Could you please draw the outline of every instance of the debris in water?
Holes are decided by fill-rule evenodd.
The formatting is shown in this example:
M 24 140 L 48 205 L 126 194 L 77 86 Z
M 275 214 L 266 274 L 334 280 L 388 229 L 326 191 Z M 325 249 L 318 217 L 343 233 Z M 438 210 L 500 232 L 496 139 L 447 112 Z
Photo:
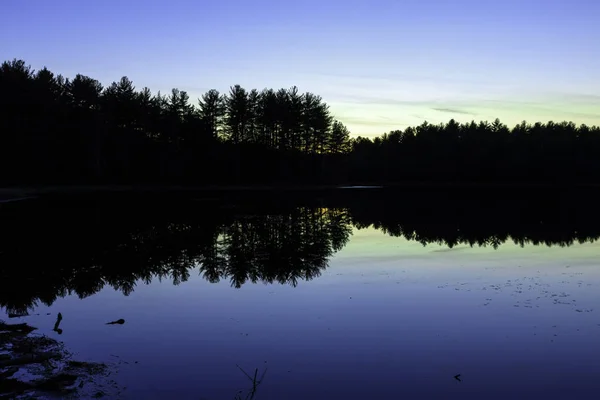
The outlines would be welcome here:
M 105 324 L 124 324 L 125 322 L 125 320 L 123 319 L 117 319 L 119 320 L 109 322 Z
M 57 332 L 59 335 L 62 334 L 63 330 L 59 328 L 60 322 L 61 322 L 63 318 L 61 313 L 59 312 L 57 316 L 57 319 L 54 326 L 53 331 Z
M 108 367 L 104 364 L 71 360 L 71 354 L 64 347 L 62 343 L 43 335 L 31 334 L 36 328 L 23 324 L 8 324 L 0 321 L 0 381 L 0 398 L 37 398 L 37 396 L 47 396 L 63 398 L 69 395 L 81 395 L 85 398 L 90 398 L 89 390 L 96 391 L 103 388 L 108 382 L 104 379 L 107 375 Z

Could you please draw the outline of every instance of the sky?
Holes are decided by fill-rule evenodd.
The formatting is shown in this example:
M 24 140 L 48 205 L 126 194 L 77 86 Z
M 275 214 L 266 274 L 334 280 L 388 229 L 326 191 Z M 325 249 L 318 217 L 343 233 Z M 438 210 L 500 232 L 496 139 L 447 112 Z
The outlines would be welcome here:
M 500 120 L 511 126 L 523 121 L 570 121 L 600 126 L 600 1 L 596 0 L 269 0 L 84 0 L 2 0 L 0 19 L 0 60 L 23 59 L 36 70 L 44 67 L 70 78 L 79 73 L 90 76 L 107 85 L 127 75 L 138 89 L 148 87 L 154 91 L 168 92 L 175 87 L 186 91 L 194 101 L 211 87 L 225 93 L 237 83 L 248 89 L 299 87 L 299 91 L 321 95 L 335 116 L 351 130 L 353 136 L 373 136 L 427 122 Z

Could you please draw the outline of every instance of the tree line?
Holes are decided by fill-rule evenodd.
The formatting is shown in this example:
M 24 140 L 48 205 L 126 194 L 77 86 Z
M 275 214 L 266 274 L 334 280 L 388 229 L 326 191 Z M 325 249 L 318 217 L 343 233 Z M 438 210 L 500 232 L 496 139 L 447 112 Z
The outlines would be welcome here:
M 4 183 L 70 182 L 172 182 L 215 183 L 239 181 L 272 181 L 302 174 L 310 178 L 311 172 L 303 167 L 321 168 L 322 156 L 340 154 L 348 151 L 350 140 L 348 129 L 332 116 L 328 106 L 321 97 L 312 93 L 300 93 L 297 87 L 282 89 L 246 90 L 239 85 L 231 86 L 229 93 L 222 94 L 213 89 L 205 93 L 194 106 L 185 91 L 174 89 L 167 95 L 159 93 L 152 94 L 148 87 L 138 91 L 126 76 L 104 88 L 98 80 L 79 74 L 71 80 L 44 68 L 36 72 L 21 59 L 2 63 L 0 70 L 0 94 L 2 101 L 0 124 L 1 178 Z
M 392 182 L 435 182 L 504 183 L 541 183 L 554 184 L 577 183 L 600 183 L 600 127 L 568 122 L 553 122 L 529 124 L 524 121 L 511 129 L 497 119 L 491 123 L 486 121 L 465 123 L 459 123 L 454 120 L 436 125 L 425 122 L 420 126 L 392 131 L 372 140 L 359 137 L 352 142 L 351 165 L 370 165 L 365 169 L 354 169 L 354 178 L 358 180 Z
M 35 71 L 22 60 L 3 61 L 0 71 L 0 185 L 47 184 L 171 183 L 197 185 L 258 184 L 308 184 L 440 182 L 531 183 L 598 183 L 600 176 L 600 128 L 571 122 L 523 123 L 511 128 L 499 121 L 459 123 L 454 120 L 439 124 L 424 123 L 419 126 L 393 131 L 374 138 L 351 137 L 348 128 L 333 116 L 328 106 L 321 97 L 312 93 L 300 93 L 298 88 L 249 90 L 234 84 L 227 94 L 211 89 L 194 102 L 185 91 L 174 89 L 168 94 L 152 93 L 148 87 L 138 90 L 127 76 L 105 87 L 98 80 L 79 74 L 70 80 L 45 68 Z

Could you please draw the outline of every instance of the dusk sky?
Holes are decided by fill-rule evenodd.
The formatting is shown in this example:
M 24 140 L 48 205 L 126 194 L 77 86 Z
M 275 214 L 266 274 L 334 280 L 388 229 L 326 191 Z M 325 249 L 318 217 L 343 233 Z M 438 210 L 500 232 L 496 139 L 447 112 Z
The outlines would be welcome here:
M 432 123 L 447 122 L 451 117 L 459 121 L 500 119 L 511 126 L 525 119 L 529 122 L 566 120 L 600 126 L 600 0 L 307 0 L 286 1 L 264 0 L 174 1 L 130 0 L 3 0 L 0 15 L 0 59 L 23 59 L 35 69 L 45 67 L 71 78 L 78 73 L 91 76 L 106 85 L 126 74 L 140 90 L 145 86 L 164 93 L 175 87 L 188 92 L 194 103 L 210 87 L 226 93 L 233 84 L 259 89 L 297 86 L 301 92 L 309 91 L 322 96 L 335 116 L 348 126 L 354 135 L 372 136 L 428 121 Z

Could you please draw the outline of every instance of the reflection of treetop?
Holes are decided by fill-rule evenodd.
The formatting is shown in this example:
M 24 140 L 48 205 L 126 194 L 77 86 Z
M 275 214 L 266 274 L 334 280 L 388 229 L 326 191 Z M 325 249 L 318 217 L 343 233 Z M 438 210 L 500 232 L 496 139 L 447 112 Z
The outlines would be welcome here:
M 321 271 L 327 267 L 329 258 L 346 244 L 352 231 L 344 210 L 315 210 L 307 208 L 298 208 L 289 213 L 280 215 L 246 215 L 226 222 L 204 218 L 202 223 L 180 223 L 166 222 L 161 225 L 138 226 L 131 231 L 129 226 L 105 226 L 94 234 L 92 243 L 87 242 L 77 228 L 83 228 L 90 234 L 94 231 L 92 226 L 71 226 L 72 230 L 58 240 L 51 230 L 57 225 L 45 225 L 46 231 L 39 230 L 10 234 L 13 238 L 0 255 L 2 274 L 0 281 L 0 303 L 15 310 L 35 304 L 35 297 L 48 305 L 57 298 L 73 292 L 83 297 L 94 294 L 107 284 L 127 295 L 133 292 L 137 279 L 148 283 L 154 278 L 163 279 L 169 277 L 175 285 L 188 279 L 193 268 L 198 267 L 202 276 L 210 282 L 218 282 L 222 279 L 229 279 L 234 287 L 240 288 L 246 281 L 296 285 L 299 280 L 309 280 L 320 275 Z M 34 280 L 26 279 L 32 272 L 32 267 L 37 271 Z
M 258 199 L 259 206 L 215 207 L 221 200 L 198 209 L 198 203 L 180 200 L 154 207 L 139 207 L 136 199 L 132 205 L 122 200 L 106 204 L 106 198 L 90 204 L 81 199 L 71 203 L 65 200 L 16 205 L 0 213 L 0 304 L 11 310 L 24 310 L 40 301 L 50 305 L 58 297 L 73 293 L 82 297 L 93 295 L 107 284 L 127 295 L 133 291 L 138 280 L 148 283 L 153 279 L 170 279 L 175 284 L 185 281 L 197 270 L 210 283 L 228 279 L 232 286 L 239 288 L 246 282 L 293 284 L 319 276 L 332 256 L 346 245 L 354 229 L 373 227 L 391 235 L 424 243 L 441 243 L 450 247 L 460 244 L 491 246 L 496 247 L 509 239 L 521 245 L 528 243 L 566 246 L 574 243 L 595 240 L 599 237 L 599 218 L 590 205 L 596 204 L 598 196 L 577 197 L 574 193 L 568 193 L 570 203 L 560 196 L 539 195 L 544 201 L 511 203 L 499 193 L 491 197 L 503 207 L 495 207 L 492 201 L 481 194 L 471 201 L 472 196 L 444 196 L 444 207 L 438 207 L 438 197 L 414 192 L 407 198 L 403 192 L 396 195 L 370 193 L 344 194 L 342 198 L 298 200 L 295 192 L 289 205 L 277 206 L 284 199 Z
M 332 210 L 325 211 L 300 208 L 289 214 L 260 216 L 246 216 L 222 227 L 212 248 L 203 254 L 200 260 L 201 270 L 205 277 L 212 282 L 218 282 L 220 278 L 231 276 L 232 285 L 239 287 L 248 280 L 254 283 L 258 281 L 297 284 L 298 279 L 308 280 L 320 275 L 320 271 L 327 267 L 328 259 L 348 241 L 351 229 L 343 217 L 343 212 Z

